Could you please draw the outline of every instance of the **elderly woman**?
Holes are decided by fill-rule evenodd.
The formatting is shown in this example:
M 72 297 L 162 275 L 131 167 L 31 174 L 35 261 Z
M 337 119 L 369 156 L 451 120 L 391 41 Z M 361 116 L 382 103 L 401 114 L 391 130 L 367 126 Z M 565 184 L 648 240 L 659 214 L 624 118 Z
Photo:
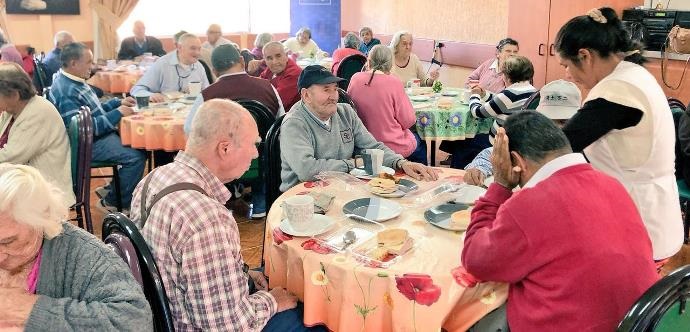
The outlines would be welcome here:
M 286 49 L 293 54 L 295 54 L 300 58 L 312 58 L 318 55 L 321 56 L 327 56 L 328 54 L 320 49 L 316 42 L 312 38 L 312 34 L 310 29 L 306 27 L 301 27 L 297 32 L 295 37 L 292 37 L 286 40 L 283 44 Z
M 391 70 L 392 74 L 397 77 L 405 84 L 410 81 L 420 79 L 420 86 L 431 86 L 434 81 L 438 79 L 439 75 L 438 69 L 434 69 L 427 75 L 419 58 L 411 52 L 413 43 L 413 38 L 412 34 L 406 31 L 398 31 L 393 37 L 389 46 L 394 51 L 394 63 Z
M 262 50 L 265 45 L 273 40 L 273 35 L 269 33 L 259 33 L 255 39 L 254 43 L 254 47 L 250 52 L 254 57 L 254 59 L 258 60 L 262 60 L 263 58 L 263 54 Z
M 70 150 L 68 138 L 60 115 L 55 106 L 43 97 L 37 96 L 31 80 L 19 65 L 12 63 L 2 63 L 0 67 L 0 163 L 8 162 L 18 164 L 24 164 L 32 166 L 39 170 L 47 179 L 57 185 L 64 194 L 64 201 L 70 205 L 76 202 L 72 188 Z
M 0 59 L 4 62 L 12 62 L 16 63 L 21 66 L 23 62 L 21 54 L 14 45 L 9 43 L 5 36 L 4 31 L 0 28 Z
M 683 241 L 683 231 L 678 192 L 674 171 L 674 121 L 665 95 L 653 75 L 639 64 L 645 60 L 640 53 L 640 45 L 634 44 L 613 9 L 605 7 L 571 19 L 558 32 L 555 45 L 562 65 L 570 79 L 589 91 L 582 107 L 563 128 L 575 152 L 583 151 L 594 167 L 618 179 L 626 188 L 636 203 L 652 242 L 654 259 L 661 264 L 681 248 Z
M 409 129 L 416 123 L 415 112 L 400 80 L 390 74 L 393 65 L 392 51 L 384 45 L 376 45 L 369 53 L 368 60 L 366 65 L 367 71 L 358 73 L 352 76 L 348 89 L 348 93 L 355 103 L 357 112 L 364 125 L 374 137 L 395 152 L 412 161 L 426 164 L 426 147 L 418 135 Z
M 496 49 L 496 58 L 488 59 L 470 74 L 465 83 L 466 88 L 472 88 L 477 85 L 483 89 L 490 92 L 497 93 L 505 89 L 508 85 L 503 79 L 503 75 L 501 71 L 501 66 L 505 60 L 509 57 L 517 54 L 519 50 L 518 42 L 510 38 L 506 38 L 498 42 Z
M 359 46 L 359 51 L 368 56 L 369 51 L 376 45 L 382 44 L 379 39 L 373 37 L 373 32 L 371 28 L 367 27 L 363 27 L 359 30 L 359 34 L 362 41 Z
M 66 222 L 62 222 L 68 211 L 57 188 L 47 182 L 37 170 L 29 166 L 0 163 L 0 259 L 0 328 L 18 328 L 30 331 L 67 330 L 139 331 L 152 329 L 152 315 L 147 301 L 140 286 L 135 280 L 124 261 L 94 236 Z
M 335 50 L 333 54 L 333 62 L 332 71 L 334 74 L 337 73 L 340 63 L 345 57 L 355 54 L 364 55 L 358 50 L 360 42 L 355 33 L 349 32 L 343 37 L 342 41 L 343 47 Z

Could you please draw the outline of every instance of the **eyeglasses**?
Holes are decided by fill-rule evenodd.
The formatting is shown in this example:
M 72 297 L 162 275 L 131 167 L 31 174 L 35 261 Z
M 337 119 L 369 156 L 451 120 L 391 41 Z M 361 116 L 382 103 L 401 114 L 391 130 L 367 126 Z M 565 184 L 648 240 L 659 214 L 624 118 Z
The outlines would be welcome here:
M 179 66 L 180 67 L 178 63 L 177 65 L 176 63 L 175 68 L 178 78 L 178 91 L 182 91 L 182 79 L 184 79 L 189 78 L 194 71 L 195 68 L 194 63 L 190 66 L 190 70 L 185 77 L 180 74 Z

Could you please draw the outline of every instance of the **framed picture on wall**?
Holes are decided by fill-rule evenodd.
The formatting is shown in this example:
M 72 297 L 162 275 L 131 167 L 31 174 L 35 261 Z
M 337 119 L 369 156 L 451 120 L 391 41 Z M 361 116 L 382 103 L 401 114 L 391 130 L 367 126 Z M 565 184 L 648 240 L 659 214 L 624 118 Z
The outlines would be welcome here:
M 48 15 L 80 15 L 80 7 L 79 0 L 6 0 L 6 14 L 30 14 L 37 15 L 35 14 Z

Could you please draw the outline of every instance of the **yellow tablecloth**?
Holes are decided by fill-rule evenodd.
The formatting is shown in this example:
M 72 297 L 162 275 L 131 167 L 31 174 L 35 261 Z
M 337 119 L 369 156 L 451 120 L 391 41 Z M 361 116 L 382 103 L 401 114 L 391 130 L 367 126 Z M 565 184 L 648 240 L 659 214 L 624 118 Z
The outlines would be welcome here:
M 282 218 L 281 202 L 287 197 L 315 190 L 329 193 L 337 197 L 326 215 L 338 219 L 343 218 L 342 205 L 353 199 L 363 197 L 362 192 L 347 190 L 345 184 L 339 181 L 320 182 L 299 184 L 285 193 L 274 203 L 267 217 L 265 261 L 271 287 L 284 286 L 304 301 L 304 322 L 308 325 L 324 323 L 333 331 L 439 331 L 441 327 L 449 331 L 463 331 L 504 302 L 507 296 L 508 285 L 497 283 L 482 283 L 470 288 L 462 287 L 451 272 L 459 266 L 464 232 L 453 232 L 437 228 L 424 221 L 424 208 L 407 208 L 398 218 L 382 223 L 387 227 L 398 227 L 406 229 L 414 236 L 418 236 L 415 249 L 387 269 L 367 267 L 346 253 L 323 253 L 302 248 L 309 238 L 288 236 L 276 230 Z M 460 170 L 444 169 L 438 182 L 418 182 L 421 190 L 427 190 L 452 176 L 457 182 L 464 173 Z

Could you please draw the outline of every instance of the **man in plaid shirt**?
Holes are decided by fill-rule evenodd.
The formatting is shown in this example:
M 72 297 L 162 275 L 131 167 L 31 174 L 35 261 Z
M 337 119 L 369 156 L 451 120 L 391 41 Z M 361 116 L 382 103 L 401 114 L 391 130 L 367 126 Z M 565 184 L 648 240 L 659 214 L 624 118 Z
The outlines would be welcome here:
M 193 120 L 186 148 L 176 156 L 174 162 L 158 168 L 148 175 L 135 189 L 131 216 L 140 229 L 156 260 L 168 296 L 176 330 L 181 331 L 212 330 L 235 331 L 295 331 L 308 330 L 303 326 L 301 310 L 296 309 L 297 298 L 282 288 L 267 289 L 268 284 L 262 273 L 257 271 L 247 271 L 240 252 L 241 248 L 238 227 L 231 213 L 223 205 L 232 195 L 223 184 L 238 178 L 249 168 L 252 159 L 258 156 L 256 145 L 260 141 L 257 126 L 250 113 L 236 103 L 228 100 L 214 99 L 202 104 Z M 151 208 L 152 197 L 170 185 L 183 182 L 191 183 L 200 187 L 206 194 L 192 190 L 175 191 L 163 197 Z M 146 220 L 141 220 L 141 207 L 142 195 L 146 195 L 147 207 L 151 209 Z M 251 294 L 248 285 L 248 276 L 252 279 L 259 290 Z M 143 192 L 144 185 L 150 176 L 147 192 Z

